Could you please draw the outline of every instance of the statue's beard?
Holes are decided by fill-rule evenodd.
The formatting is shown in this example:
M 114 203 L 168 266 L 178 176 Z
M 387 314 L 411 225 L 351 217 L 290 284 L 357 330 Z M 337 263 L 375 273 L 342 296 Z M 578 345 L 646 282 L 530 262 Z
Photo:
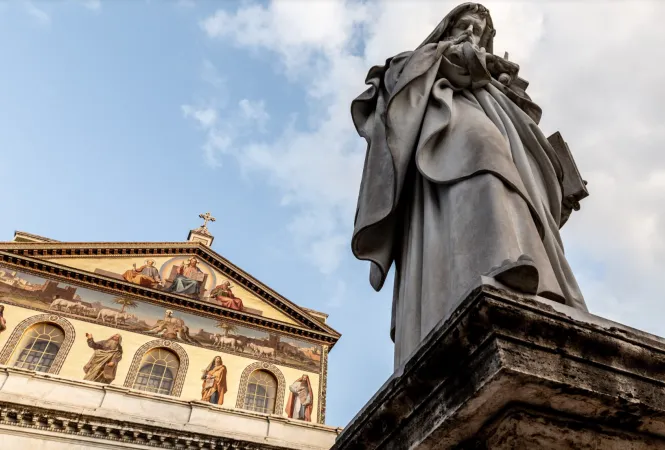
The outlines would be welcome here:
M 472 45 L 476 45 L 473 38 L 473 35 L 467 32 L 465 32 L 461 34 L 456 36 L 449 36 L 445 38 L 444 37 L 444 41 L 448 41 L 452 43 L 453 44 L 460 44 L 466 42 L 468 42 L 472 44 Z

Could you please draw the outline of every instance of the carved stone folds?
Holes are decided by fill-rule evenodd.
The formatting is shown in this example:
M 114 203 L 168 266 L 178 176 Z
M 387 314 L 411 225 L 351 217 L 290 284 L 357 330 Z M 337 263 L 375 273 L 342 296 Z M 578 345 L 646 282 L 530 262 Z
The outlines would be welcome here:
M 388 380 L 339 436 L 333 450 L 411 449 L 514 449 L 518 448 L 639 450 L 665 448 L 665 340 L 544 299 L 514 295 L 486 285 L 466 298 L 449 319 L 433 330 L 409 361 Z

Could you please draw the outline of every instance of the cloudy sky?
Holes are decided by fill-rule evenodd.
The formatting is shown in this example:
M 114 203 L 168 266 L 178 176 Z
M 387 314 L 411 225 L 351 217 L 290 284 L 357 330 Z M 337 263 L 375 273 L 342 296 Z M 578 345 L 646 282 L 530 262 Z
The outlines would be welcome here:
M 344 335 L 330 355 L 327 423 L 344 426 L 392 372 L 392 347 L 388 336 L 391 288 L 375 294 L 367 283 L 368 266 L 352 258 L 349 243 L 365 147 L 349 120 L 349 101 L 363 91 L 367 68 L 420 43 L 455 3 L 440 1 L 203 1 L 182 0 L 38 1 L 0 0 L 0 57 L 3 69 L 0 81 L 0 239 L 10 239 L 16 229 L 72 241 L 184 241 L 189 229 L 199 225 L 198 214 L 209 210 L 219 219 L 210 227 L 216 236 L 213 248 L 298 304 L 330 313 L 330 323 Z M 529 94 L 544 109 L 542 127 L 547 135 L 559 129 L 569 144 L 592 194 L 563 230 L 567 253 L 592 313 L 665 336 L 661 272 L 665 266 L 665 100 L 663 51 L 665 2 L 590 1 L 487 2 L 498 30 L 494 51 L 520 64 L 522 77 L 530 81 Z

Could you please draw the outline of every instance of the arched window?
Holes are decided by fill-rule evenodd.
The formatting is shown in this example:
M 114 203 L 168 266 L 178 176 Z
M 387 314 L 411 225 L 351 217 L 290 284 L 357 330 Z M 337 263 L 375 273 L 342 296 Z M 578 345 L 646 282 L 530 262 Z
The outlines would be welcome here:
M 171 351 L 164 348 L 154 348 L 145 354 L 141 360 L 136 379 L 132 387 L 135 389 L 167 395 L 171 395 L 180 365 L 179 357 Z
M 14 367 L 48 373 L 65 339 L 65 334 L 64 330 L 55 324 L 42 322 L 30 326 L 24 333 L 16 349 L 15 359 L 13 365 Z
M 275 412 L 275 406 L 278 383 L 275 377 L 269 372 L 265 370 L 256 370 L 249 376 L 243 408 L 249 410 L 258 412 L 271 414 Z

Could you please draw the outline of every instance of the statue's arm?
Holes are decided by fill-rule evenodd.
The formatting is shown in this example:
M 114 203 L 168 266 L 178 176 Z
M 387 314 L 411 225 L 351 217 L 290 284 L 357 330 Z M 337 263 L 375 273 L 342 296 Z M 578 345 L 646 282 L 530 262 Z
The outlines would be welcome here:
M 99 343 L 95 342 L 92 337 L 91 337 L 87 339 L 87 343 L 89 347 L 95 350 L 99 349 L 103 349 L 103 346 Z

